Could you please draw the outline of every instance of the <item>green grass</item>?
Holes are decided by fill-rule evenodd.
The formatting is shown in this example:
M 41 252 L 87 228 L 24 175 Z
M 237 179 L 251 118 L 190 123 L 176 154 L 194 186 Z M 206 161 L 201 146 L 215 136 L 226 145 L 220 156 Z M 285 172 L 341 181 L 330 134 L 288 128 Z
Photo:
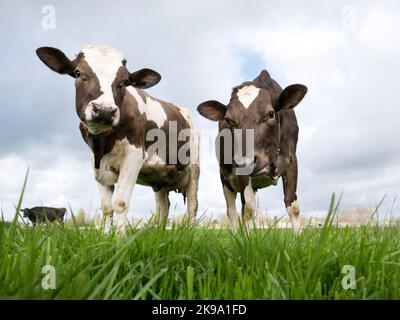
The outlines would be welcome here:
M 34 229 L 21 226 L 17 222 L 26 183 L 27 175 L 16 210 L 15 218 L 12 223 L 0 223 L 0 299 L 400 299 L 400 229 L 371 226 L 340 229 L 334 227 L 335 208 L 333 198 L 325 225 L 322 229 L 306 229 L 301 236 L 295 236 L 290 229 L 256 229 L 249 233 L 242 229 L 235 235 L 228 230 L 203 229 L 185 224 L 168 229 L 152 226 L 141 229 L 130 229 L 125 237 L 119 238 L 114 232 L 107 236 L 95 228 L 82 229 L 55 225 L 45 225 Z M 42 289 L 42 268 L 49 264 L 55 267 L 56 275 L 56 289 L 47 290 Z M 345 290 L 341 283 L 344 276 L 342 269 L 347 264 L 355 267 L 356 288 Z
M 0 298 L 47 299 L 384 299 L 400 299 L 400 230 L 395 228 L 362 227 L 357 229 L 336 229 L 329 223 L 322 229 L 306 229 L 300 237 L 294 236 L 291 230 L 277 229 L 255 230 L 248 235 L 243 230 L 236 235 L 227 230 L 200 229 L 184 225 L 168 230 L 158 227 L 130 231 L 125 238 L 120 239 L 114 234 L 105 237 L 98 229 L 82 229 L 48 225 L 34 229 L 0 225 Z M 56 271 L 56 290 L 44 290 L 41 285 L 43 277 L 42 267 L 47 264 L 54 266 Z M 344 276 L 341 272 L 344 265 L 353 265 L 356 271 L 356 289 L 343 290 L 341 281 Z

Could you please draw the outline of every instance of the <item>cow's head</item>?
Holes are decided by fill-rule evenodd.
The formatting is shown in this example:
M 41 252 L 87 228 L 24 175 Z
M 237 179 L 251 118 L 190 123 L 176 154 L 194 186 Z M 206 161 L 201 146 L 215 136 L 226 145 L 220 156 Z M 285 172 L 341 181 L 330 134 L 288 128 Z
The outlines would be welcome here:
M 59 216 L 62 218 L 63 218 L 67 210 L 66 208 L 59 208 L 59 214 L 60 212 Z
M 27 208 L 19 210 L 22 212 L 23 212 L 23 217 L 28 217 L 29 213 L 29 209 Z
M 76 110 L 79 117 L 88 127 L 92 134 L 96 135 L 108 130 L 113 127 L 118 125 L 120 118 L 120 110 L 127 86 L 131 86 L 144 89 L 153 86 L 159 82 L 161 77 L 158 73 L 150 69 L 143 69 L 130 73 L 126 67 L 126 60 L 120 52 L 109 46 L 88 45 L 83 47 L 74 60 L 70 60 L 63 52 L 58 49 L 50 47 L 42 47 L 37 49 L 36 52 L 41 61 L 51 69 L 61 74 L 67 74 L 75 78 L 76 96 Z
M 232 146 L 227 146 L 234 148 L 241 144 L 239 151 L 243 151 L 240 157 L 233 157 L 233 167 L 247 168 L 246 172 L 254 176 L 272 173 L 272 169 L 279 153 L 280 137 L 280 116 L 282 111 L 293 109 L 303 98 L 307 91 L 307 87 L 299 84 L 290 85 L 282 91 L 278 84 L 271 78 L 267 71 L 263 70 L 258 77 L 251 81 L 245 82 L 241 85 L 233 89 L 230 101 L 227 106 L 215 100 L 205 102 L 199 105 L 197 110 L 201 115 L 210 120 L 219 121 L 220 130 L 229 129 L 234 133 Z M 246 133 L 249 129 L 252 130 L 254 139 L 254 149 L 250 158 L 248 155 L 248 149 L 245 155 L 246 146 Z M 232 154 L 236 153 L 232 149 Z

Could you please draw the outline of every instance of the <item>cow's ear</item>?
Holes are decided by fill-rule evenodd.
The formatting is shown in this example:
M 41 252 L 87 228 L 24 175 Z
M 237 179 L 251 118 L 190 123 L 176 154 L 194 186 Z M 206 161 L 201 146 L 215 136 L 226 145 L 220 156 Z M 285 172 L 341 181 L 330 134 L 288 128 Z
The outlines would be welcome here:
M 214 100 L 210 100 L 202 103 L 197 107 L 197 111 L 204 117 L 210 120 L 215 121 L 220 121 L 224 119 L 227 108 L 225 105 L 219 102 Z
M 161 79 L 161 75 L 157 72 L 153 70 L 146 68 L 137 71 L 129 74 L 129 80 L 131 83 L 131 85 L 137 88 L 144 89 L 149 88 L 157 84 Z
M 299 102 L 303 99 L 307 92 L 307 87 L 303 85 L 299 84 L 295 84 L 287 87 L 286 87 L 280 95 L 278 101 L 276 109 L 277 111 L 293 109 Z
M 74 71 L 75 67 L 75 63 L 68 58 L 62 51 L 56 48 L 48 47 L 41 47 L 36 50 L 36 53 L 41 61 L 52 70 L 58 73 L 63 74 L 67 74 L 75 78 Z

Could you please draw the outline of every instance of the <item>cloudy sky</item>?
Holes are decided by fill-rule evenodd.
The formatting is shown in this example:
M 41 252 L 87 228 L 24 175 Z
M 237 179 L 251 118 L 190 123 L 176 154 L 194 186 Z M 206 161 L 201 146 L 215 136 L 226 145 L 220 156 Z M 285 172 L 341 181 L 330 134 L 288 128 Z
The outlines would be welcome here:
M 58 47 L 72 58 L 84 44 L 109 44 L 125 53 L 130 71 L 148 66 L 158 71 L 163 77 L 159 85 L 147 91 L 152 95 L 190 109 L 202 134 L 201 171 L 199 198 L 199 214 L 220 215 L 225 207 L 212 145 L 217 125 L 202 118 L 194 110 L 204 100 L 217 99 L 226 104 L 232 87 L 256 77 L 263 67 L 284 87 L 293 83 L 304 83 L 310 91 L 296 110 L 300 128 L 298 155 L 300 170 L 298 188 L 298 196 L 304 215 L 320 214 L 327 209 L 332 193 L 343 194 L 341 207 L 373 207 L 386 197 L 382 210 L 387 213 L 400 190 L 400 149 L 399 145 L 400 85 L 400 4 L 396 1 L 210 1 L 55 1 L 2 1 L 0 11 L 1 71 L 0 84 L 1 118 L 0 135 L 0 203 L 5 217 L 10 218 L 17 203 L 26 170 L 30 166 L 30 173 L 23 206 L 29 207 L 34 205 L 71 206 L 75 211 L 81 208 L 94 213 L 99 205 L 99 196 L 89 160 L 89 152 L 78 131 L 79 120 L 75 113 L 73 79 L 49 71 L 36 57 L 35 49 L 40 46 Z M 258 193 L 260 208 L 271 215 L 285 215 L 281 183 Z M 149 216 L 156 205 L 151 189 L 136 185 L 132 199 L 129 216 Z M 172 214 L 183 213 L 183 198 L 172 194 Z M 50 4 L 55 11 L 55 30 L 45 17 Z

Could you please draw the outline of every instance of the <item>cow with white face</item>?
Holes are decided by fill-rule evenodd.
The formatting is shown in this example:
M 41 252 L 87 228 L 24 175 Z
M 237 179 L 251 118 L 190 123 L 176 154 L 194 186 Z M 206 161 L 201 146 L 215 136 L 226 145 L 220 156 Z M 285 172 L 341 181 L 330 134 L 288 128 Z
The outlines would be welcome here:
M 276 185 L 281 176 L 283 180 L 284 196 L 284 202 L 291 219 L 294 230 L 298 233 L 301 228 L 299 216 L 300 208 L 296 195 L 298 172 L 296 149 L 298 138 L 298 127 L 296 118 L 293 108 L 303 99 L 308 89 L 303 85 L 298 84 L 289 86 L 283 90 L 276 81 L 272 79 L 267 71 L 263 70 L 253 81 L 248 81 L 233 89 L 230 102 L 226 105 L 214 100 L 204 102 L 198 106 L 199 113 L 209 120 L 218 121 L 220 133 L 217 140 L 219 147 L 217 148 L 221 179 L 227 207 L 227 212 L 233 229 L 237 229 L 237 217 L 235 201 L 238 192 L 241 196 L 242 208 L 242 216 L 245 221 L 253 217 L 255 210 L 255 192 L 259 189 L 272 185 Z
M 152 97 L 142 90 L 153 86 L 159 82 L 162 76 L 150 69 L 141 69 L 132 73 L 127 70 L 125 58 L 120 52 L 109 46 L 97 45 L 88 45 L 83 47 L 75 59 L 71 60 L 59 49 L 48 47 L 38 48 L 36 52 L 41 61 L 55 72 L 69 75 L 75 79 L 76 95 L 76 110 L 80 120 L 80 130 L 83 138 L 90 149 L 96 179 L 100 190 L 101 206 L 105 220 L 105 232 L 110 231 L 115 211 L 117 231 L 124 232 L 130 199 L 135 183 L 152 187 L 155 193 L 157 214 L 163 219 L 167 219 L 169 207 L 168 193 L 173 190 L 182 193 L 187 199 L 187 214 L 190 220 L 195 218 L 198 206 L 197 193 L 199 176 L 198 135 L 195 131 L 188 111 Z M 160 144 L 154 149 L 155 140 Z

